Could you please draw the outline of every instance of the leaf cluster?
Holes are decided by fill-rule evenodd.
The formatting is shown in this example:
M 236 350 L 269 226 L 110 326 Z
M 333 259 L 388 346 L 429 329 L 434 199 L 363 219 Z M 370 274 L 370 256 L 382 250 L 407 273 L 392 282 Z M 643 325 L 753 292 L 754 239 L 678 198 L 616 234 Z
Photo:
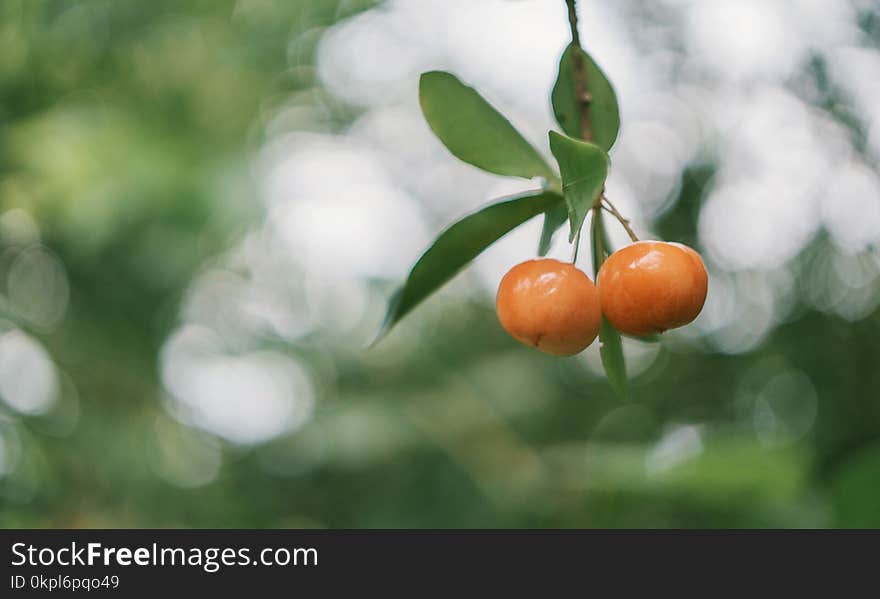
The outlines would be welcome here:
M 419 100 L 426 121 L 439 140 L 460 160 L 493 174 L 541 181 L 541 188 L 510 198 L 503 198 L 455 222 L 442 232 L 416 262 L 404 283 L 391 298 L 385 319 L 377 336 L 377 341 L 426 298 L 441 287 L 486 249 L 516 227 L 539 215 L 545 216 L 537 254 L 545 256 L 556 231 L 569 222 L 569 242 L 577 240 L 588 216 L 592 211 L 591 242 L 596 273 L 610 250 L 597 206 L 603 192 L 610 165 L 608 153 L 617 138 L 620 122 L 616 95 L 608 79 L 589 54 L 570 44 L 560 59 L 557 78 L 551 94 L 553 112 L 563 133 L 549 131 L 549 146 L 556 168 L 497 110 L 479 93 L 449 72 L 437 71 L 426 72 L 420 77 Z M 629 394 L 620 334 L 604 319 L 600 335 L 602 361 L 612 387 L 621 397 Z M 576 96 L 574 62 L 576 53 L 580 53 L 590 91 L 589 103 Z M 584 141 L 581 134 L 581 113 L 588 109 L 593 139 Z

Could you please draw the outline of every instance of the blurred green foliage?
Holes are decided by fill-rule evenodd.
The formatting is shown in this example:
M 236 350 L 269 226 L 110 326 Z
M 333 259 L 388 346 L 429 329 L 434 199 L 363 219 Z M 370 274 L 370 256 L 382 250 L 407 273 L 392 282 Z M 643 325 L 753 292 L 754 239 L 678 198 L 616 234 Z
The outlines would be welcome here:
M 367 352 L 346 338 L 316 336 L 286 349 L 316 372 L 319 404 L 313 421 L 301 430 L 250 449 L 230 445 L 178 423 L 164 409 L 156 355 L 175 324 L 182 295 L 200 266 L 234 243 L 262 215 L 248 163 L 262 139 L 266 111 L 282 98 L 320 107 L 324 131 L 343 127 L 353 113 L 323 92 L 313 69 L 314 49 L 323 28 L 365 7 L 363 2 L 292 0 L 288 2 L 3 0 L 0 4 L 0 211 L 25 210 L 39 226 L 40 242 L 59 257 L 69 280 L 69 304 L 57 327 L 39 327 L 2 302 L 3 329 L 18 328 L 41 340 L 62 373 L 60 401 L 48 414 L 29 417 L 0 407 L 0 430 L 15 468 L 0 475 L 0 527 L 180 527 L 714 526 L 880 526 L 880 345 L 880 312 L 854 322 L 802 307 L 755 350 L 738 356 L 719 353 L 708 343 L 686 346 L 663 343 L 653 364 L 633 378 L 633 401 L 623 404 L 582 360 L 551 358 L 513 345 L 497 325 L 490 306 L 475 300 L 437 296 L 377 348 Z M 787 440 L 772 420 L 756 420 L 755 399 L 782 373 L 806 373 L 816 397 L 816 416 L 808 433 Z M 679 199 L 658 225 L 659 232 L 686 243 L 695 243 L 697 212 L 714 167 L 706 163 L 683 172 Z M 217 447 L 223 460 L 215 479 L 194 488 L 173 484 L 214 459 Z M 830 248 L 821 236 L 798 260 L 804 274 Z M 790 413 L 773 403 L 801 390 L 785 381 L 770 402 L 771 413 Z M 4 254 L 21 251 L 19 240 L 3 237 Z M 378 287 L 372 301 L 377 312 L 386 290 Z M 3 258 L 0 282 L 9 276 L 9 260 Z

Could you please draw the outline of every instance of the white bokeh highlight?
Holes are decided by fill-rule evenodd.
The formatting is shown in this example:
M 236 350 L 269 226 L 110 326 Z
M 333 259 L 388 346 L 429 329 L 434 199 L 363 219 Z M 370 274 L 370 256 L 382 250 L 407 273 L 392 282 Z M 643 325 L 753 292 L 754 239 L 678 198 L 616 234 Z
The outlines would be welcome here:
M 41 343 L 29 335 L 16 329 L 0 333 L 0 399 L 18 413 L 26 415 L 37 415 L 47 412 L 57 400 L 59 389 L 59 378 L 52 359 Z

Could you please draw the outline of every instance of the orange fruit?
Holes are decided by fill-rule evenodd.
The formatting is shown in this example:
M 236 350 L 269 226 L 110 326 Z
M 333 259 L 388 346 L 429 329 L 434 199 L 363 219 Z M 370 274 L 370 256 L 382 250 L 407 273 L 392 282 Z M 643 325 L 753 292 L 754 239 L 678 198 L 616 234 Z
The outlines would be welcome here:
M 643 336 L 682 326 L 694 320 L 701 311 L 707 295 L 708 276 L 700 255 L 694 250 L 682 244 L 657 241 L 640 241 L 625 247 L 612 254 L 600 268 L 597 279 L 602 312 L 611 324 L 622 333 L 635 336 Z
M 585 273 L 569 263 L 564 263 L 554 259 L 534 259 L 514 266 L 503 278 L 499 286 L 496 301 L 496 309 L 500 323 L 511 336 L 522 343 L 554 355 L 571 355 L 581 352 L 597 337 L 601 324 L 601 313 L 598 292 L 594 284 Z

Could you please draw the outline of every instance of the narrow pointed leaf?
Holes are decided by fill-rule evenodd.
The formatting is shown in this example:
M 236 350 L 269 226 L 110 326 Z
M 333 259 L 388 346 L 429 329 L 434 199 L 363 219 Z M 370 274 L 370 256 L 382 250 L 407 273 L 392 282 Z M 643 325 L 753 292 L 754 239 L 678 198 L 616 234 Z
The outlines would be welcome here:
M 463 218 L 446 229 L 417 261 L 404 284 L 392 297 L 387 314 L 374 343 L 387 333 L 397 322 L 431 294 L 448 281 L 479 254 L 510 231 L 533 217 L 563 204 L 563 199 L 558 193 L 546 191 L 531 193 L 496 203 Z
M 629 388 L 622 346 L 622 341 L 620 333 L 603 317 L 600 333 L 600 357 L 610 385 L 617 395 L 624 400 L 629 398 Z
M 570 229 L 569 239 L 571 242 L 581 228 L 594 200 L 603 188 L 608 172 L 608 158 L 606 153 L 596 145 L 556 133 L 552 130 L 549 134 L 551 151 L 556 159 L 561 172 L 563 192 L 568 210 Z
M 587 53 L 580 49 L 584 60 L 587 88 L 590 95 L 589 112 L 593 142 L 607 152 L 613 145 L 618 135 L 620 120 L 617 98 L 614 90 L 604 73 Z M 557 79 L 551 94 L 552 107 L 557 121 L 564 132 L 572 137 L 581 138 L 582 133 L 580 105 L 575 90 L 573 60 L 574 52 L 579 50 L 570 44 L 561 57 Z
M 617 395 L 623 399 L 629 399 L 629 386 L 622 346 L 621 334 L 603 317 L 599 336 L 600 342 L 600 357 L 610 385 Z M 591 245 L 595 276 L 598 277 L 599 270 L 607 255 L 609 245 L 604 230 L 601 214 L 594 214 L 591 226 Z
M 555 178 L 555 174 L 541 155 L 511 124 L 476 91 L 448 72 L 432 71 L 421 74 L 419 95 L 422 111 L 430 127 L 446 147 L 458 158 L 485 171 L 501 175 L 529 178 L 539 176 L 549 179 Z
M 566 221 L 568 217 L 566 206 L 561 203 L 545 213 L 542 231 L 538 249 L 538 255 L 542 257 L 548 253 L 553 237 L 556 232 Z

